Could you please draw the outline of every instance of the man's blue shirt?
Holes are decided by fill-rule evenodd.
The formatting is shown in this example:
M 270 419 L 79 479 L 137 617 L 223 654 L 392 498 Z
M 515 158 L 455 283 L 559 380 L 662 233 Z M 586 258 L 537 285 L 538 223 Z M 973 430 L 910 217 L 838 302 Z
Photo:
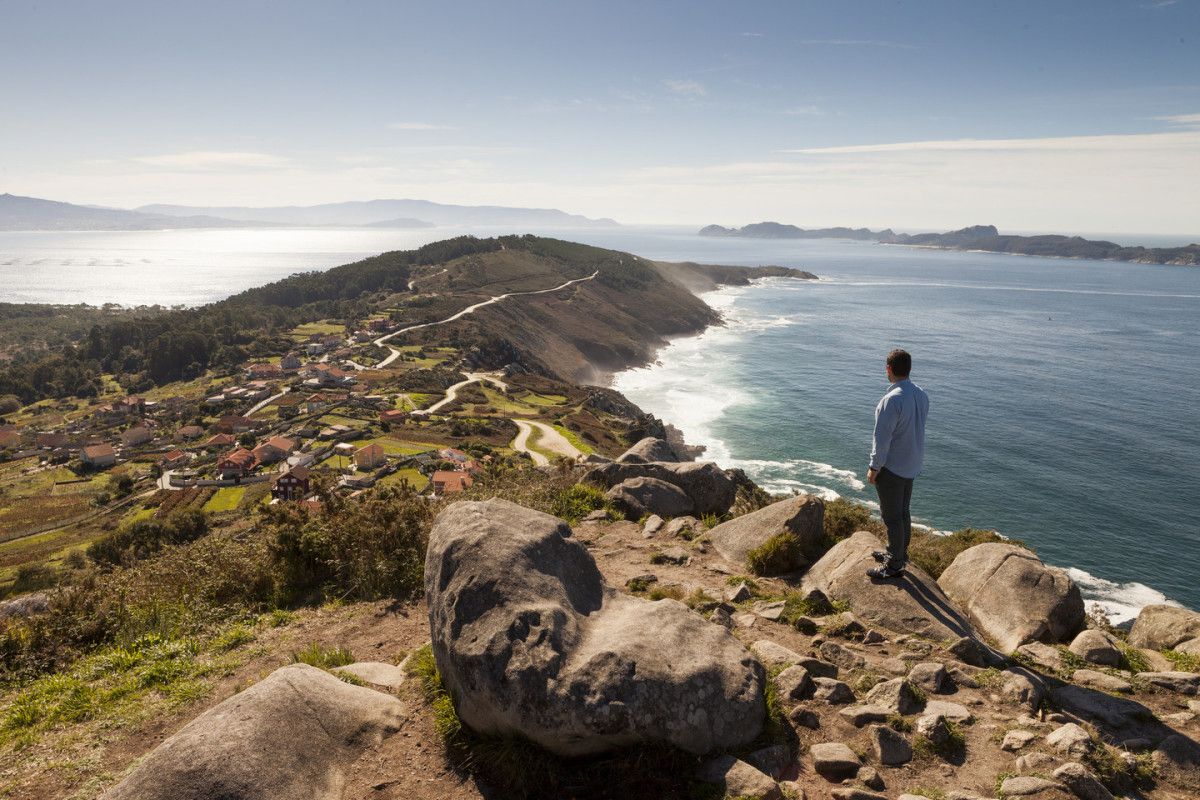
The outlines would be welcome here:
M 924 434 L 929 402 L 927 394 L 918 386 L 906 378 L 895 382 L 877 405 L 870 463 L 870 467 L 877 470 L 884 468 L 901 477 L 911 479 L 917 477 L 922 470 L 924 450 Z

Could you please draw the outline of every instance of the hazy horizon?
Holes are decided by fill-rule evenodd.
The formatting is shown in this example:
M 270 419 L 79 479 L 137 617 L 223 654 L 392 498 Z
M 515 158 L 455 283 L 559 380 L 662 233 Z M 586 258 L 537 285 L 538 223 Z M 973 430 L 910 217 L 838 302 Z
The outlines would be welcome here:
M 737 225 L 772 219 L 797 225 L 946 230 L 983 223 L 1011 231 L 1132 231 L 1142 235 L 1188 235 L 1200 214 L 1200 54 L 1183 32 L 1200 29 L 1200 5 L 1184 0 L 1111 1 L 1076 7 L 1017 1 L 994 8 L 935 1 L 914 9 L 892 4 L 837 4 L 679 2 L 580 4 L 455 2 L 429 7 L 370 2 L 273 4 L 217 2 L 194 7 L 123 0 L 102 5 L 9 3 L 0 6 L 0 66 L 20 78 L 0 85 L 0 98 L 14 113 L 0 132 L 0 188 L 13 194 L 119 208 L 165 203 L 205 206 L 309 205 L 377 198 L 417 198 L 441 203 L 549 208 L 628 224 Z

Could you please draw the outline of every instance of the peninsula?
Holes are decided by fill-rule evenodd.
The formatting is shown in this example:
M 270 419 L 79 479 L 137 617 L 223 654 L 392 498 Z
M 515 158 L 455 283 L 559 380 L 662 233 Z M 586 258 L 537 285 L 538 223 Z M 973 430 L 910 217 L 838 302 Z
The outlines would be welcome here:
M 803 229 L 793 225 L 770 222 L 761 222 L 737 228 L 709 225 L 699 231 L 700 236 L 772 239 L 807 239 L 836 238 L 943 249 L 979 251 L 1061 258 L 1120 261 L 1131 263 L 1200 266 L 1200 244 L 1195 243 L 1180 247 L 1150 248 L 1139 246 L 1125 246 L 1105 240 L 1091 240 L 1076 236 L 1054 235 L 1002 235 L 993 225 L 978 225 L 944 233 L 899 234 L 889 229 L 874 231 L 864 228 L 842 228 Z

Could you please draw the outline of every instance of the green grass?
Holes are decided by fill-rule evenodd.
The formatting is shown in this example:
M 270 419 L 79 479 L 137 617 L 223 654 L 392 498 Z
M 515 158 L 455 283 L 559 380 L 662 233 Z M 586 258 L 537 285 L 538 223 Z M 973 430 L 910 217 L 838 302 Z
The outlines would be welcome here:
M 544 395 L 533 392 L 530 392 L 520 398 L 522 402 L 532 405 L 539 406 L 557 406 L 565 404 L 568 398 L 565 396 L 552 394 Z
M 430 479 L 415 468 L 403 468 L 385 477 L 378 482 L 378 485 L 398 485 L 406 481 L 414 489 L 418 491 L 424 491 L 430 483 Z
M 561 425 L 555 424 L 552 427 L 567 439 L 567 441 L 584 455 L 591 455 L 595 450 L 576 433 Z
M 774 535 L 758 547 L 747 552 L 746 561 L 747 566 L 755 575 L 772 575 L 786 573 L 798 567 L 801 562 L 801 549 L 799 540 L 790 531 Z
M 292 654 L 292 663 L 302 663 L 328 670 L 334 667 L 343 666 L 354 662 L 354 657 L 350 650 L 344 647 L 325 647 L 313 641 L 303 649 Z
M 229 512 L 236 510 L 246 493 L 246 486 L 222 487 L 205 503 L 202 510 L 209 513 Z
M 300 339 L 306 339 L 312 335 L 328 335 L 332 334 L 345 335 L 346 329 L 344 324 L 327 321 L 321 321 L 302 324 L 292 329 L 291 334 Z
M 1167 650 L 1162 653 L 1175 667 L 1179 671 L 1196 673 L 1200 671 L 1200 656 L 1195 655 L 1172 650 Z

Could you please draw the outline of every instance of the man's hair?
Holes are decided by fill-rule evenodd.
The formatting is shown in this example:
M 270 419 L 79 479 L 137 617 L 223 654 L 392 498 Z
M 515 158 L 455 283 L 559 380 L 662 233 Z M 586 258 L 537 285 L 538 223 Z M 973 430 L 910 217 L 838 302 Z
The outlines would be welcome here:
M 887 356 L 886 363 L 891 369 L 893 374 L 898 377 L 903 378 L 908 377 L 910 373 L 912 360 L 911 355 L 906 351 L 902 349 L 893 349 Z

